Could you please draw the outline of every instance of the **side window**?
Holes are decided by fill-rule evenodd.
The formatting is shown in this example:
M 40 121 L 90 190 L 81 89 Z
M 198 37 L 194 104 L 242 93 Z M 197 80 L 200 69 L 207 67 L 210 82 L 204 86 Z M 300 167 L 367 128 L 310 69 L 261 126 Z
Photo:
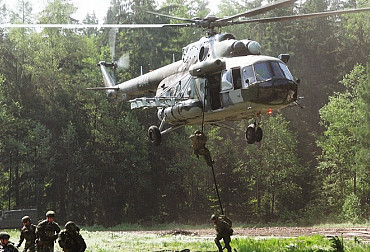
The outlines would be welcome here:
M 209 49 L 208 45 L 204 46 L 203 45 L 200 49 L 199 56 L 199 61 L 203 61 L 207 58 Z
M 248 87 L 248 86 L 256 81 L 255 79 L 254 72 L 252 68 L 252 66 L 247 66 L 243 68 L 242 73 L 243 81 L 243 85 L 244 87 Z

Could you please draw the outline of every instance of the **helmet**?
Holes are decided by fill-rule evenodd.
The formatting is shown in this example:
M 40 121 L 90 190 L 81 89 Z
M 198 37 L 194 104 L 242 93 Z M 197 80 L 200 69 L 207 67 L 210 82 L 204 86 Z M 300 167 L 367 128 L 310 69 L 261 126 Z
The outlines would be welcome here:
M 27 223 L 25 222 L 31 221 L 31 220 L 29 216 L 24 216 L 22 219 L 22 223 Z
M 54 219 L 55 215 L 55 212 L 53 211 L 49 211 L 46 213 L 46 217 L 53 217 Z
M 65 225 L 65 229 L 70 232 L 75 232 L 79 230 L 77 226 L 74 222 L 70 221 L 68 221 Z
M 216 214 L 212 214 L 211 216 L 211 220 L 217 220 L 217 215 Z
M 10 235 L 8 233 L 4 232 L 3 232 L 1 233 L 0 234 L 0 239 L 10 239 Z

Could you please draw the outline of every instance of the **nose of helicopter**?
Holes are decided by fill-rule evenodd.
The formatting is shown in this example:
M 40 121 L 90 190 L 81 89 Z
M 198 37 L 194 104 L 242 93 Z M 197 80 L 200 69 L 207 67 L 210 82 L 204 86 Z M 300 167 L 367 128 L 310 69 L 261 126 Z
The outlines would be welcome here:
M 256 94 L 256 98 L 255 102 L 260 103 L 271 105 L 280 105 L 289 104 L 297 100 L 297 83 L 288 79 L 274 79 L 267 81 L 258 83 L 255 88 Z

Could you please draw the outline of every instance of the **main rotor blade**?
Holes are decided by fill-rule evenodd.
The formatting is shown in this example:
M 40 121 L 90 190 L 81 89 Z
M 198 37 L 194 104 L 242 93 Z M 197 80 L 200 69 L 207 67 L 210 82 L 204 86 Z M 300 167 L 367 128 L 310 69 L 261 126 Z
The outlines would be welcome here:
M 4 24 L 0 24 L 0 28 L 55 28 L 74 29 L 97 28 L 97 29 L 104 28 L 134 28 L 132 29 L 139 28 L 152 28 L 175 27 L 188 27 L 193 25 L 192 23 L 172 24 L 11 24 L 8 23 Z
M 311 13 L 298 15 L 290 16 L 274 17 L 266 18 L 254 19 L 236 21 L 229 24 L 233 25 L 235 24 L 256 23 L 263 23 L 274 22 L 291 20 L 295 20 L 308 18 L 317 17 L 323 17 L 333 15 L 362 12 L 366 11 L 370 11 L 370 7 L 366 8 L 352 9 L 347 10 L 331 11 L 325 12 Z
M 169 18 L 183 21 L 190 22 L 194 23 L 195 21 L 191 19 L 184 18 L 170 15 L 166 14 L 159 13 L 157 12 L 146 10 L 140 10 L 140 11 L 155 15 L 161 16 Z
M 274 9 L 286 7 L 291 5 L 297 0 L 281 0 L 259 7 L 255 8 L 251 10 L 228 17 L 217 20 L 218 21 L 222 22 L 223 21 L 230 21 L 237 18 L 242 17 L 251 17 L 257 15 L 262 14 Z

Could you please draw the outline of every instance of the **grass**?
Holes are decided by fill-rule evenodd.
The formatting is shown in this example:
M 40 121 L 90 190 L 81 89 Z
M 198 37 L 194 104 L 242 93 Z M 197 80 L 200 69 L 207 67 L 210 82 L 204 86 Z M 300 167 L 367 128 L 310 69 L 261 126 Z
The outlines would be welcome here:
M 94 231 L 82 230 L 81 233 L 87 244 L 88 248 L 85 252 L 116 252 L 120 251 L 141 252 L 146 251 L 150 252 L 159 251 L 180 251 L 184 249 L 188 249 L 192 252 L 197 251 L 216 251 L 216 247 L 213 242 L 214 236 L 204 237 L 177 235 L 162 235 L 150 233 L 142 233 L 126 231 L 102 231 L 104 230 Z M 252 238 L 237 236 L 233 236 L 231 246 L 239 252 L 319 252 L 334 252 L 339 251 L 335 249 L 331 240 L 319 235 L 314 236 L 307 236 L 295 238 Z M 344 251 L 349 252 L 366 252 L 370 251 L 370 245 L 353 240 L 344 240 Z M 11 237 L 11 241 L 17 241 L 19 237 L 19 231 L 15 230 L 7 230 Z M 56 243 L 56 251 L 62 251 Z

